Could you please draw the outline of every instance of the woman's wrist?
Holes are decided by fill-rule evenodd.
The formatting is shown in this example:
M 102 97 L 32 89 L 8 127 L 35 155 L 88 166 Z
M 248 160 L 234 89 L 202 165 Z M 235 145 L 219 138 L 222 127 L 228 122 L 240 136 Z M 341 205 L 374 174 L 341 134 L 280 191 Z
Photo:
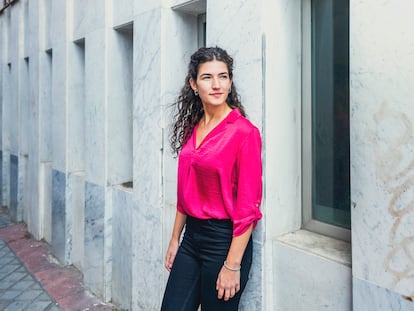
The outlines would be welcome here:
M 226 259 L 223 264 L 223 265 L 227 270 L 234 271 L 240 271 L 241 269 L 241 265 L 230 265 L 226 262 L 228 261 Z
M 180 236 L 176 237 L 178 236 L 173 235 L 170 240 L 170 242 L 174 242 L 175 243 L 179 242 L 180 238 Z

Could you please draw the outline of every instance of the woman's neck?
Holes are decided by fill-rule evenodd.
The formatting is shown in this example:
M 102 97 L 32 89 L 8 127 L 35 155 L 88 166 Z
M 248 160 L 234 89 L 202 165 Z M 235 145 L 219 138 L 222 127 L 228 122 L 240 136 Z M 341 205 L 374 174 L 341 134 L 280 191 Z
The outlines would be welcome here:
M 199 122 L 203 122 L 205 126 L 214 123 L 212 124 L 219 122 L 225 118 L 230 112 L 232 110 L 226 103 L 224 104 L 219 106 L 213 107 L 204 107 L 204 114 Z

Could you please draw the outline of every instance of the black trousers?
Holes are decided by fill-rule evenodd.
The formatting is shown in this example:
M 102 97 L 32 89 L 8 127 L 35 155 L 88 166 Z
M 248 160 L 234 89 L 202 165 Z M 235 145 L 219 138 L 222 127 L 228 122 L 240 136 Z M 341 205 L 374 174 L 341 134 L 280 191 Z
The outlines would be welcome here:
M 202 311 L 237 311 L 241 295 L 246 285 L 252 261 L 252 240 L 251 237 L 245 251 L 241 266 L 241 289 L 234 297 L 227 301 L 217 298 L 216 281 L 225 260 L 232 240 L 233 226 L 231 220 L 218 220 L 214 219 L 202 220 L 187 216 L 185 231 L 184 236 L 174 261 L 166 287 L 162 304 L 161 311 L 196 311 L 200 305 Z

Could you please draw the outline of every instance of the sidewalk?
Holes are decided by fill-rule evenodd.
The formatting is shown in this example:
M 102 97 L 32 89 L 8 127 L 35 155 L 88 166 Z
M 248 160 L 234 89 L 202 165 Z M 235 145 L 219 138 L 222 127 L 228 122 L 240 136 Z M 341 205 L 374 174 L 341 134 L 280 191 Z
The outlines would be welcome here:
M 57 311 L 61 310 L 70 311 L 86 310 L 95 311 L 108 311 L 116 309 L 111 305 L 102 303 L 85 288 L 82 281 L 82 274 L 75 268 L 62 266 L 52 254 L 48 244 L 34 239 L 28 233 L 24 224 L 16 224 L 11 221 L 5 209 L 0 208 L 0 310 L 9 311 Z

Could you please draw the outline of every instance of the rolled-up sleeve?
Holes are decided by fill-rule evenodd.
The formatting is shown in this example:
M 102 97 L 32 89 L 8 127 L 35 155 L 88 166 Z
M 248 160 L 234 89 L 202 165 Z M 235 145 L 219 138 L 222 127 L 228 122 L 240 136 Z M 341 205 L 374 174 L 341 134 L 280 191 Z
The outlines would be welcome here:
M 238 153 L 236 165 L 237 174 L 237 192 L 235 195 L 235 204 L 233 214 L 233 236 L 238 236 L 244 233 L 249 228 L 252 223 L 256 226 L 259 219 L 261 219 L 262 215 L 260 208 L 262 197 L 262 163 L 261 154 L 262 146 L 261 137 L 258 128 L 253 128 L 251 132 L 246 137 L 241 145 Z

